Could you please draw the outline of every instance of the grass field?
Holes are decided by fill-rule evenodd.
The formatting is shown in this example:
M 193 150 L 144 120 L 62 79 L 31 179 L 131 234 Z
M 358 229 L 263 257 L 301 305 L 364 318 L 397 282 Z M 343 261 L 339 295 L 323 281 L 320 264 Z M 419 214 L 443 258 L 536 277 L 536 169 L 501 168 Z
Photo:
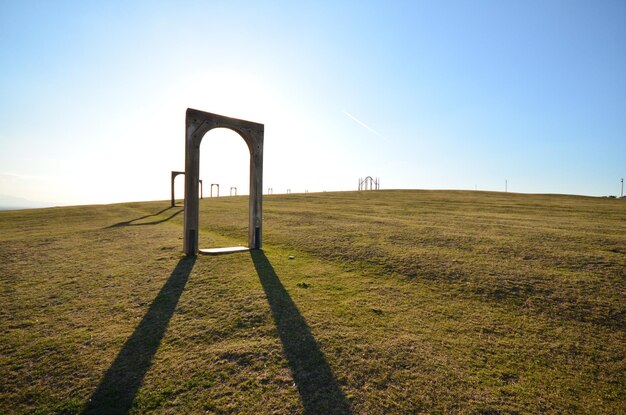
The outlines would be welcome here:
M 249 253 L 191 258 L 182 257 L 182 206 L 170 208 L 167 201 L 0 212 L 0 414 L 180 413 L 307 414 L 344 413 L 364 414 L 413 413 L 458 414 L 626 414 L 626 200 L 550 195 L 449 191 L 369 191 L 265 196 L 264 201 L 264 250 Z M 247 237 L 247 196 L 202 199 L 200 247 L 244 245 Z

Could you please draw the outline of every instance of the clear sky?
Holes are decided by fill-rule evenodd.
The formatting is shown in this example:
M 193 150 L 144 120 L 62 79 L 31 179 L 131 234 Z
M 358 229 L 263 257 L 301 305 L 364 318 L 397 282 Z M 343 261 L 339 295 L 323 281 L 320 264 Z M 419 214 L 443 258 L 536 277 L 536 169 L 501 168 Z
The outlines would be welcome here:
M 170 170 L 184 170 L 184 116 L 188 107 L 265 124 L 264 188 L 273 187 L 274 193 L 357 189 L 358 177 L 380 177 L 382 188 L 414 188 L 504 190 L 533 193 L 620 194 L 620 178 L 626 176 L 626 1 L 390 1 L 60 1 L 0 0 L 0 195 L 59 204 L 81 204 L 169 198 Z M 230 131 L 215 131 L 206 135 L 201 148 L 201 177 L 205 183 L 220 183 L 223 195 L 232 185 L 247 193 L 248 156 L 244 141 Z M 184 193 L 182 176 L 176 186 L 179 197 Z

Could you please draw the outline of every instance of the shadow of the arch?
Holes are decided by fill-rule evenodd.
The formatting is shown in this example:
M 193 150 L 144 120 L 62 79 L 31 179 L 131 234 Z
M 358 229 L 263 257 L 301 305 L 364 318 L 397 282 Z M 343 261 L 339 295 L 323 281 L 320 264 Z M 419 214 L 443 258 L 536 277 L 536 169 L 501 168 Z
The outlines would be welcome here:
M 180 260 L 164 285 L 150 306 L 148 311 L 133 333 L 128 339 L 109 368 L 95 391 L 87 403 L 82 414 L 127 414 L 129 411 L 163 337 L 166 329 L 185 286 L 195 262 L 195 257 L 187 257 Z
M 163 219 L 147 222 L 137 223 L 133 223 L 141 220 L 160 215 L 168 210 L 172 209 L 172 207 L 168 207 L 156 213 L 147 215 L 127 221 L 120 222 L 106 227 L 103 229 L 108 229 L 120 227 L 133 226 L 137 226 L 154 225 L 162 223 L 168 221 L 172 219 L 179 214 L 183 212 L 183 209 L 178 210 L 169 216 Z
M 266 256 L 260 249 L 250 251 L 253 262 L 269 303 L 270 307 L 292 374 L 300 395 L 306 414 L 351 414 L 351 408 L 349 403 L 338 384 L 326 359 L 306 322 L 288 293 L 285 289 Z

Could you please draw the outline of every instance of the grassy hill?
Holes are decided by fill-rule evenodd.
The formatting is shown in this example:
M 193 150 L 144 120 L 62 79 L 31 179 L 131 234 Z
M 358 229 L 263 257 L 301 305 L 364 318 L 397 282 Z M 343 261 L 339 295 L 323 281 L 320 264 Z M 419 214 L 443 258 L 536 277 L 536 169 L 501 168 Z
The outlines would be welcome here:
M 182 257 L 182 206 L 171 208 L 166 201 L 0 212 L 0 413 L 255 413 L 345 413 L 366 414 L 409 413 L 501 414 L 573 413 L 626 414 L 626 201 L 572 196 L 450 191 L 370 191 L 268 196 L 264 197 L 264 251 L 219 256 Z M 247 197 L 202 199 L 200 247 L 244 245 L 247 237 Z

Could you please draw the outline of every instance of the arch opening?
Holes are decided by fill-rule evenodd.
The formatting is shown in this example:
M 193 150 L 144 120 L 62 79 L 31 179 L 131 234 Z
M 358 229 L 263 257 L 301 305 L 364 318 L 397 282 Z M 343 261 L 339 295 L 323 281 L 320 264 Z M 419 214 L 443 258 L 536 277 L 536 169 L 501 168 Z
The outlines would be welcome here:
M 247 193 L 236 199 L 223 199 L 232 195 L 233 186 L 248 188 L 250 155 L 249 149 L 240 135 L 231 130 L 223 128 L 216 128 L 207 132 L 202 140 L 200 150 L 200 173 L 207 183 L 207 202 L 200 202 L 199 223 L 199 253 L 206 253 L 204 249 L 219 246 L 233 246 L 248 247 L 248 233 L 249 197 Z

